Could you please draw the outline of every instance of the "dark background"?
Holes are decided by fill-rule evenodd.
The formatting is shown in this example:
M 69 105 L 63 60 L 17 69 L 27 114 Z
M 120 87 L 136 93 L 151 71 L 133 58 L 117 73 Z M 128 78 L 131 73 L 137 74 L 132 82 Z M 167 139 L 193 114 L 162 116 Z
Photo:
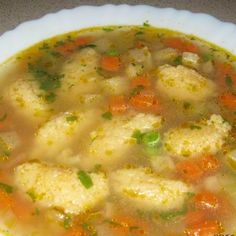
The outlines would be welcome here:
M 64 8 L 72 8 L 81 5 L 102 5 L 108 3 L 116 4 L 120 4 L 124 3 L 133 5 L 136 4 L 144 4 L 156 6 L 161 7 L 173 7 L 179 9 L 184 9 L 189 10 L 195 12 L 202 12 L 207 13 L 213 15 L 222 20 L 231 22 L 236 23 L 236 0 L 126 0 L 128 1 L 112 0 L 108 1 L 104 0 L 41 0 L 0 0 L 0 35 L 6 31 L 12 29 L 22 22 L 29 20 L 38 18 L 48 13 L 57 11 Z

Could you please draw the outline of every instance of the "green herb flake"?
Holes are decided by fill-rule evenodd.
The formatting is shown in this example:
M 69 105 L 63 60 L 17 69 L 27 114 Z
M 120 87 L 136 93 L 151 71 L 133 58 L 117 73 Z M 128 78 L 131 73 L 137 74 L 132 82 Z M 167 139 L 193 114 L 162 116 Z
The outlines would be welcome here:
M 182 56 L 180 55 L 176 57 L 173 61 L 173 63 L 175 66 L 183 64 L 182 63 Z
M 63 225 L 65 229 L 68 229 L 72 227 L 72 219 L 70 215 L 66 215 L 64 216 Z
M 97 46 L 94 44 L 84 44 L 86 45 L 82 45 L 78 47 L 79 49 L 90 48 L 94 48 Z
M 35 211 L 31 214 L 34 216 L 39 216 L 40 214 L 40 210 L 37 208 L 35 208 Z
M 190 129 L 194 130 L 195 129 L 200 130 L 201 128 L 201 127 L 196 125 L 192 125 L 191 124 Z
M 118 50 L 114 48 L 112 48 L 106 51 L 106 53 L 107 55 L 112 56 L 118 56 L 119 54 Z
M 50 93 L 45 96 L 45 100 L 49 103 L 53 103 L 56 99 L 56 94 L 52 92 Z
M 26 192 L 29 197 L 30 197 L 33 202 L 36 202 L 37 198 L 37 197 L 33 189 L 31 189 Z
M 50 48 L 49 44 L 44 42 L 39 48 L 39 50 L 46 50 L 50 49 Z
M 13 189 L 14 191 L 13 187 L 7 184 L 0 182 L 0 189 L 4 191 L 9 194 L 9 193 L 13 193 Z
M 206 63 L 208 61 L 212 61 L 214 59 L 214 55 L 209 53 L 208 54 L 204 54 L 203 57 L 203 59 Z
M 78 177 L 82 185 L 87 189 L 91 188 L 93 185 L 93 183 L 91 177 L 86 172 L 81 170 L 82 171 L 78 171 L 77 174 Z
M 93 171 L 97 173 L 100 172 L 101 172 L 102 168 L 102 165 L 100 164 L 96 164 L 94 167 Z
M 143 31 L 139 31 L 135 33 L 135 36 L 140 36 L 144 34 L 144 32 Z
M 131 96 L 135 96 L 139 94 L 143 89 L 144 91 L 144 86 L 140 85 L 138 86 L 133 89 L 132 89 L 130 94 Z
M 104 27 L 103 30 L 103 31 L 108 32 L 114 31 L 114 29 L 108 27 Z
M 160 217 L 164 220 L 171 220 L 179 216 L 185 215 L 187 211 L 187 207 L 185 206 L 184 205 L 183 209 L 182 209 L 178 211 L 164 212 L 160 214 Z
M 158 142 L 159 144 L 160 138 L 160 133 L 155 131 L 149 131 L 151 132 L 144 133 L 142 137 L 142 142 L 145 146 L 149 147 L 153 147 L 157 146 Z
M 103 113 L 102 116 L 104 119 L 111 120 L 113 116 L 111 112 L 108 111 L 108 112 Z
M 113 220 L 107 219 L 105 220 L 104 221 L 104 222 L 110 224 L 110 226 L 115 227 L 121 227 L 123 226 L 119 223 Z
M 1 122 L 5 121 L 7 117 L 7 113 L 4 113 L 0 118 L 0 122 Z
M 183 107 L 183 108 L 187 110 L 191 108 L 191 104 L 187 102 L 184 102 Z
M 143 24 L 144 27 L 150 27 L 150 24 L 148 20 L 146 20 Z
M 135 138 L 137 143 L 140 144 L 142 143 L 142 139 L 144 134 L 140 132 L 142 131 L 138 130 L 135 130 L 132 135 L 132 138 Z
M 226 76 L 225 77 L 225 82 L 228 87 L 232 87 L 233 83 L 232 78 L 228 75 Z
M 66 121 L 69 123 L 74 123 L 72 122 L 78 121 L 78 117 L 75 115 L 71 115 L 66 117 Z

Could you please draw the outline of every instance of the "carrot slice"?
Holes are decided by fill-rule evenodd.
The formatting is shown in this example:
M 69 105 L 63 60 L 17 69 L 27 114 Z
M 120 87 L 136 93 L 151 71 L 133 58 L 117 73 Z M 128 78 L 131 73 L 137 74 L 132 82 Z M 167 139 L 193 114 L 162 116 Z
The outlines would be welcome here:
M 62 235 L 64 236 L 88 236 L 88 235 L 85 231 L 81 226 L 74 226 L 74 227 L 70 229 L 66 232 Z
M 233 71 L 233 68 L 231 64 L 229 63 L 222 63 L 216 62 L 215 65 L 215 69 L 217 78 L 221 79 L 221 80 L 225 78 L 228 75 L 232 75 Z
M 148 80 L 148 77 L 144 75 L 140 76 L 138 76 L 133 79 L 132 79 L 131 83 L 131 87 L 134 88 L 139 86 L 143 86 L 145 88 L 150 88 L 151 86 L 151 82 L 149 78 Z
M 198 224 L 204 221 L 205 219 L 205 215 L 204 211 L 197 210 L 195 211 L 191 211 L 186 214 L 185 219 L 186 225 L 192 227 L 190 226 Z
M 158 100 L 155 94 L 150 90 L 145 90 L 143 91 L 142 91 L 136 95 L 132 96 L 129 101 L 130 104 L 135 110 L 143 112 L 147 112 L 156 113 L 160 111 L 160 105 Z
M 128 108 L 128 105 L 126 101 L 124 96 L 115 96 L 111 97 L 111 98 L 109 102 L 109 109 L 112 114 L 117 115 L 122 114 L 126 112 Z
M 216 172 L 219 168 L 219 163 L 218 158 L 217 160 L 214 156 L 208 155 L 204 156 L 199 160 L 199 165 L 202 170 L 207 174 L 209 173 Z
M 129 236 L 133 235 L 134 236 L 140 235 L 144 235 L 148 234 L 148 224 L 144 221 L 140 219 L 134 218 L 130 216 L 116 216 L 118 217 L 114 217 L 112 221 L 115 224 L 111 224 L 112 235 L 117 236 Z
M 207 221 L 206 221 L 199 223 L 196 224 L 191 227 L 189 227 L 185 230 L 185 234 L 188 236 L 212 236 L 217 235 L 217 234 L 222 232 L 222 228 L 221 224 L 217 221 L 213 220 L 209 220 Z
M 225 93 L 219 97 L 219 102 L 225 107 L 229 109 L 236 109 L 236 95 L 233 94 L 229 92 Z
M 2 211 L 9 210 L 11 208 L 12 204 L 12 197 L 7 193 L 0 189 L 0 210 L 4 210 Z
M 206 191 L 202 191 L 204 192 L 199 193 L 195 196 L 193 200 L 194 202 L 195 208 L 201 210 L 207 211 L 210 213 L 219 212 L 222 206 L 221 205 L 221 201 L 219 197 L 215 194 L 211 192 Z
M 89 44 L 91 42 L 91 38 L 87 37 L 80 37 L 71 42 L 65 44 L 61 46 L 56 49 L 59 53 L 65 56 L 70 54 L 74 52 L 76 49 L 77 48 L 83 45 Z
M 204 173 L 203 172 L 201 168 L 200 168 L 196 162 L 188 160 L 184 161 L 179 162 L 176 166 L 177 172 L 186 182 L 195 182 L 202 178 Z
M 144 47 L 145 47 L 145 46 L 144 42 L 140 41 L 136 41 L 135 44 L 135 48 L 140 49 Z
M 199 51 L 197 46 L 191 42 L 189 42 L 180 38 L 176 37 L 168 37 L 170 38 L 166 38 L 163 40 L 163 44 L 167 47 L 175 48 L 176 49 L 182 52 L 187 52 L 198 53 L 198 51 Z
M 101 59 L 101 65 L 102 69 L 112 72 L 115 72 L 119 71 L 120 67 L 121 67 L 121 63 L 120 58 L 119 56 L 114 56 L 104 55 Z

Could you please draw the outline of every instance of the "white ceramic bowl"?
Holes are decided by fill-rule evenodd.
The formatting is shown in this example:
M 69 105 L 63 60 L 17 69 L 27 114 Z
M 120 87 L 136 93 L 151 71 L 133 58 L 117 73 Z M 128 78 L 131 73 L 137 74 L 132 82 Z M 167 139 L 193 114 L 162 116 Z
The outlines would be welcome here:
M 100 7 L 90 6 L 83 6 L 72 9 L 62 10 L 56 13 L 49 14 L 39 19 L 23 23 L 13 30 L 5 33 L 0 38 L 0 63 L 1 63 L 18 52 L 44 39 L 67 32 L 77 30 L 86 27 L 108 25 L 140 25 L 147 20 L 152 26 L 171 29 L 189 34 L 192 34 L 222 47 L 234 54 L 236 54 L 236 24 L 222 22 L 215 18 L 209 15 L 200 13 L 192 13 L 188 11 L 178 10 L 170 8 L 159 8 L 143 5 L 134 6 L 124 5 L 105 5 Z
M 100 7 L 88 6 L 83 6 L 68 10 L 62 10 L 56 13 L 49 14 L 39 19 L 23 23 L 13 30 L 5 33 L 0 38 L 0 64 L 5 61 L 16 53 L 44 39 L 46 39 L 56 35 L 92 26 L 115 25 L 141 25 L 146 21 L 156 27 L 171 29 L 189 34 L 192 34 L 226 49 L 236 55 L 236 25 L 222 22 L 210 15 L 198 13 L 192 13 L 188 11 L 177 10 L 170 8 L 163 9 L 142 5 L 137 6 L 121 5 L 105 5 Z M 5 227 L 0 220 L 0 236 L 7 236 L 11 235 L 18 236 L 14 233 L 14 229 L 8 231 L 7 227 Z

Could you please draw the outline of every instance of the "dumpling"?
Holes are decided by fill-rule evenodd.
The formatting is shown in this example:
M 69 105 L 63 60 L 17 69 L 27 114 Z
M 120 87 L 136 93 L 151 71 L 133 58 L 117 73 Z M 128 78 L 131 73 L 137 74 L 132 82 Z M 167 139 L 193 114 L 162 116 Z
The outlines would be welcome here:
M 158 91 L 164 96 L 166 96 L 171 99 L 182 101 L 202 101 L 210 97 L 214 96 L 215 92 L 215 84 L 210 80 L 204 77 L 194 70 L 180 65 L 176 67 L 169 65 L 163 65 L 158 68 L 157 73 L 158 78 L 156 85 Z
M 156 210 L 160 212 L 163 212 L 176 210 L 180 210 L 183 206 L 188 197 L 188 194 L 192 191 L 191 187 L 180 181 L 176 180 L 171 180 L 159 177 L 150 171 L 150 169 L 140 167 L 142 168 L 126 169 L 121 169 L 112 173 L 111 178 L 111 185 L 114 192 L 115 193 L 128 201 L 138 208 L 142 207 L 146 210 Z
M 59 208 L 63 210 L 67 213 L 78 214 L 85 212 L 94 207 L 106 198 L 109 192 L 108 187 L 108 181 L 103 173 L 90 173 L 89 175 L 93 184 L 88 190 L 80 181 L 77 175 L 78 170 L 74 169 L 61 168 L 40 163 L 24 163 L 16 168 L 14 175 L 15 182 L 19 189 L 32 197 L 35 202 L 44 207 Z
M 231 128 L 230 124 L 224 120 L 220 115 L 213 114 L 208 120 L 203 120 L 196 123 L 190 124 L 186 127 L 182 127 L 174 128 L 170 130 L 164 134 L 164 146 L 167 151 L 174 156 L 178 156 L 182 157 L 187 156 L 196 156 L 207 153 L 210 154 L 214 154 L 218 152 L 221 148 L 225 141 L 228 135 Z
M 162 122 L 162 117 L 149 114 L 139 113 L 139 114 L 126 117 L 121 116 L 117 117 L 114 117 L 111 121 L 107 121 L 102 124 L 95 130 L 90 133 L 90 143 L 87 152 L 86 158 L 83 159 L 88 166 L 100 163 L 103 165 L 108 165 L 113 164 L 125 158 L 125 154 L 127 150 L 132 147 L 135 143 L 134 139 L 132 137 L 133 132 L 138 129 L 142 132 L 145 132 L 154 129 L 160 129 Z

